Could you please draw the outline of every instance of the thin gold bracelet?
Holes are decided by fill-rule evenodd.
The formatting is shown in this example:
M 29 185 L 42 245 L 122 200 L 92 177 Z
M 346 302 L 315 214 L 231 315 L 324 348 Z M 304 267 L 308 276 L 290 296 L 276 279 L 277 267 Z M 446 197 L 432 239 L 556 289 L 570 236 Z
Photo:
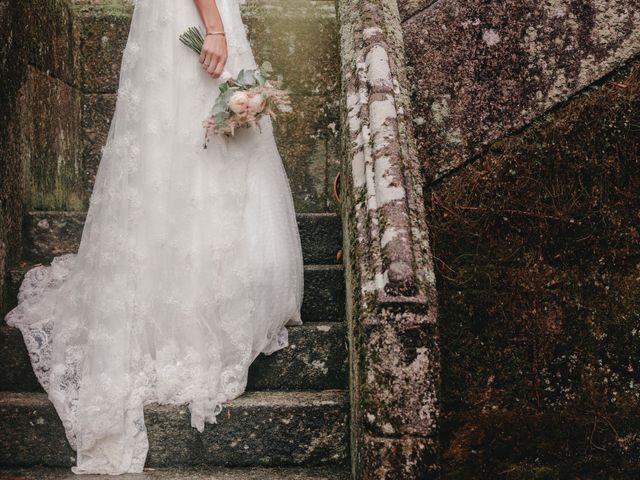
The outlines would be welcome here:
M 205 37 L 209 35 L 221 35 L 226 36 L 226 33 L 223 31 L 217 31 L 215 32 L 207 32 L 205 35 Z

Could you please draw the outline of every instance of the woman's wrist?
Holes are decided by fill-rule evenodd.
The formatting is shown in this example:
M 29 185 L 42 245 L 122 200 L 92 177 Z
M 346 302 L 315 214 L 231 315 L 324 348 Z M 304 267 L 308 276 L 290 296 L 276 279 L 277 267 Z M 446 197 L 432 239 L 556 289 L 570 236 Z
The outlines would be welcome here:
M 206 33 L 224 31 L 224 25 L 220 22 L 216 21 L 213 21 L 209 22 L 204 22 L 205 31 Z

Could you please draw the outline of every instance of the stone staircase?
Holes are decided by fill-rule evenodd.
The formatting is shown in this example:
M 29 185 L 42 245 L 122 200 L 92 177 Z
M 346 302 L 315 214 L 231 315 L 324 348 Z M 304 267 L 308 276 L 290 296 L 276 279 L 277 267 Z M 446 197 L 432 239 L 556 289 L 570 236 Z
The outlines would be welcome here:
M 147 466 L 158 468 L 181 466 L 273 467 L 294 466 L 333 466 L 335 476 L 316 478 L 341 478 L 348 459 L 348 415 L 346 346 L 343 321 L 344 291 L 341 265 L 335 265 L 335 253 L 340 247 L 340 222 L 336 215 L 328 213 L 301 213 L 298 217 L 305 262 L 305 305 L 303 309 L 303 325 L 290 327 L 290 346 L 270 356 L 260 355 L 250 369 L 247 392 L 227 405 L 218 424 L 209 427 L 201 434 L 191 427 L 187 407 L 152 405 L 144 408 L 150 443 Z M 75 463 L 74 453 L 68 445 L 60 421 L 33 374 L 20 332 L 4 324 L 0 329 L 0 357 L 4 366 L 0 373 L 0 464 L 4 468 L 36 465 L 68 468 Z M 25 270 L 38 263 L 48 263 L 54 255 L 75 251 L 80 237 L 84 214 L 68 212 L 31 212 L 25 222 L 25 262 L 11 274 L 13 294 L 17 291 Z M 319 475 L 328 475 L 326 468 L 316 471 Z
M 276 136 L 294 194 L 305 263 L 303 325 L 290 327 L 290 346 L 269 356 L 260 355 L 251 367 L 246 394 L 227 404 L 216 425 L 207 425 L 202 435 L 190 426 L 188 406 L 149 405 L 144 409 L 150 444 L 146 476 L 162 479 L 348 479 L 349 452 L 347 354 L 344 324 L 344 273 L 336 255 L 341 246 L 341 225 L 331 193 L 331 182 L 338 169 L 337 112 L 336 92 L 338 75 L 337 34 L 334 2 L 325 0 L 248 0 L 243 12 L 258 61 L 270 59 L 276 70 L 284 73 L 292 93 L 295 115 L 276 124 Z M 77 250 L 83 227 L 87 202 L 115 103 L 120 55 L 126 40 L 131 10 L 123 0 L 73 0 L 71 22 L 76 44 L 77 81 L 71 82 L 79 104 L 79 131 L 69 137 L 74 143 L 67 150 L 78 155 L 57 171 L 63 178 L 47 191 L 47 182 L 32 181 L 31 210 L 24 218 L 22 262 L 10 272 L 9 296 L 15 306 L 17 291 L 26 270 L 37 264 L 48 264 L 54 256 Z M 0 332 L 0 478 L 43 479 L 71 478 L 69 467 L 75 464 L 74 452 L 67 443 L 60 420 L 34 376 L 20 332 L 3 324 Z

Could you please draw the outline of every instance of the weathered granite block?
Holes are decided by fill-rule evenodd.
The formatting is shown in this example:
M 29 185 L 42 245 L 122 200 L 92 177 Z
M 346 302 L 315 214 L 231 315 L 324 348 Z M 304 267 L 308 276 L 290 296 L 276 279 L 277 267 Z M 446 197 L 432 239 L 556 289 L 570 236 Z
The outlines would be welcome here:
M 207 424 L 202 434 L 191 426 L 189 410 L 186 405 L 178 406 L 152 404 L 145 406 L 145 420 L 150 444 L 146 466 L 202 465 L 231 466 L 343 465 L 348 457 L 346 396 L 343 391 L 327 390 L 319 392 L 248 392 L 226 404 L 215 424 Z M 0 462 L 6 466 L 43 465 L 56 466 L 69 466 L 75 464 L 75 453 L 68 445 L 62 425 L 52 405 L 43 393 L 0 392 Z
M 300 212 L 312 212 L 333 211 L 337 208 L 332 189 L 333 181 L 339 169 L 339 151 L 337 131 L 338 119 L 338 103 L 330 97 L 314 96 L 296 96 L 292 97 L 293 113 L 280 116 L 274 125 L 276 141 L 288 175 L 296 209 Z
M 76 89 L 29 66 L 25 80 L 21 88 L 19 102 L 19 116 L 21 145 L 20 154 L 29 171 L 30 193 L 27 202 L 30 208 L 59 210 L 63 209 L 76 210 L 84 207 L 84 197 L 81 182 L 81 173 L 77 161 L 80 136 L 80 94 Z
M 347 355 L 344 323 L 314 323 L 289 328 L 289 346 L 271 355 L 260 355 L 252 365 L 249 373 L 248 388 L 253 390 L 276 389 L 301 390 L 343 388 L 347 387 Z
M 33 211 L 26 214 L 24 220 L 24 230 L 23 259 L 28 262 L 35 263 L 50 263 L 54 256 L 77 252 L 79 245 L 86 215 L 86 212 L 44 211 Z M 338 263 L 336 253 L 341 247 L 341 231 L 340 218 L 334 214 L 298 213 L 296 216 L 300 235 L 304 264 L 321 264 L 334 265 Z
M 414 435 L 436 438 L 438 421 L 439 357 L 437 338 L 433 324 L 428 323 L 416 324 L 408 324 L 403 322 L 402 316 L 408 317 L 410 314 L 396 316 L 390 315 L 385 323 L 364 324 L 361 341 L 364 346 L 362 354 L 363 384 L 360 398 L 364 428 L 373 435 L 384 436 Z
M 301 312 L 303 319 L 310 321 L 343 321 L 344 317 L 345 297 L 344 276 L 344 272 L 341 265 L 310 265 L 305 267 L 304 286 L 305 292 Z
M 247 26 L 249 38 L 258 64 L 267 60 L 271 62 L 276 72 L 284 76 L 285 86 L 295 93 L 304 95 L 315 94 L 327 95 L 335 92 L 338 86 L 339 74 L 338 33 L 336 18 L 335 2 L 331 0 L 310 0 L 302 1 L 280 0 L 250 0 L 243 9 L 243 17 Z
M 0 240 L 5 243 L 5 268 L 15 264 L 20 257 L 22 212 L 27 186 L 26 169 L 21 154 L 19 107 L 18 103 L 19 91 L 25 77 L 27 60 L 26 47 L 21 37 L 23 29 L 21 10 L 15 1 L 1 0 L 0 5 L 0 173 L 0 222 L 4 231 Z M 0 275 L 4 277 L 6 270 L 1 270 Z
M 424 10 L 439 0 L 398 0 L 397 2 L 401 20 L 405 21 L 414 15 Z
M 116 93 L 118 84 L 122 54 L 127 41 L 131 17 L 131 6 L 127 7 L 125 0 L 118 0 L 112 4 L 98 5 L 94 2 L 78 1 L 74 9 L 76 17 L 75 22 L 77 34 L 77 47 L 81 66 L 80 87 L 84 93 Z
M 425 439 L 418 437 L 380 438 L 365 434 L 362 452 L 362 461 L 366 463 L 368 467 L 361 480 L 405 480 L 409 479 L 424 480 L 440 480 L 440 471 L 438 467 L 438 445 L 433 439 Z
M 36 0 L 29 2 L 16 2 L 23 27 L 20 36 L 26 52 L 26 58 L 31 66 L 43 72 L 68 84 L 73 85 L 77 84 L 78 68 L 77 52 L 74 47 L 74 39 L 72 27 L 73 17 L 68 0 Z
M 249 370 L 247 390 L 316 390 L 344 388 L 347 382 L 346 369 L 346 351 L 344 337 L 344 325 L 340 323 L 323 323 L 307 322 L 303 325 L 289 327 L 289 346 L 270 355 L 259 355 Z M 4 325 L 0 329 L 0 391 L 42 391 L 31 366 L 22 335 L 18 329 Z
M 411 77 L 415 87 L 415 124 L 423 163 L 430 177 L 435 178 L 446 174 L 482 151 L 486 145 L 521 127 L 611 71 L 640 52 L 640 5 L 637 1 L 593 0 L 573 3 L 553 0 L 542 2 L 463 0 L 442 0 L 407 20 L 403 25 L 408 62 L 412 69 Z

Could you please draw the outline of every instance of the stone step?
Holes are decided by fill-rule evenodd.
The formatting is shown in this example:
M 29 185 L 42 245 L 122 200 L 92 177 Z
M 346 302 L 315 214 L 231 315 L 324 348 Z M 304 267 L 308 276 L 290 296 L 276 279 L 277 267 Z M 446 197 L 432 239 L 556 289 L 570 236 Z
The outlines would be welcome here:
M 23 260 L 32 263 L 49 263 L 54 256 L 77 252 L 87 212 L 43 211 L 33 211 L 25 214 L 23 229 Z M 297 217 L 302 246 L 304 262 L 308 264 L 337 264 L 336 255 L 341 248 L 342 234 L 340 218 L 336 214 L 328 213 L 299 213 Z
M 341 390 L 326 390 L 319 392 L 249 392 L 226 404 L 216 424 L 206 424 L 203 434 L 191 427 L 188 407 L 152 404 L 145 407 L 145 418 L 150 444 L 146 466 L 150 467 L 201 466 L 250 467 L 346 465 L 348 454 L 348 404 L 346 392 Z M 75 464 L 75 453 L 68 445 L 60 419 L 45 393 L 0 392 L 0 465 L 6 467 L 41 466 L 67 467 Z
M 289 346 L 270 355 L 259 355 L 250 367 L 247 390 L 317 390 L 347 388 L 347 356 L 345 342 L 344 323 L 324 323 L 307 323 L 303 325 L 289 327 Z M 0 390 L 9 391 L 43 391 L 33 372 L 22 336 L 18 329 L 4 325 L 0 327 L 0 363 L 3 367 L 0 371 Z
M 343 467 L 313 467 L 299 468 L 293 467 L 277 468 L 250 467 L 246 468 L 223 468 L 175 469 L 164 469 L 146 468 L 142 474 L 126 474 L 118 476 L 118 480 L 349 480 L 350 472 Z M 0 480 L 71 480 L 78 477 L 67 468 L 48 468 L 37 467 L 33 468 L 11 469 L 0 469 Z M 104 480 L 105 475 L 83 475 L 83 480 Z
M 345 288 L 343 267 L 339 265 L 305 265 L 304 270 L 304 296 L 301 314 L 304 322 L 340 322 L 344 319 L 345 307 Z M 11 309 L 17 303 L 17 293 L 25 274 L 34 264 L 23 263 L 19 268 L 10 269 L 8 287 L 8 304 Z

